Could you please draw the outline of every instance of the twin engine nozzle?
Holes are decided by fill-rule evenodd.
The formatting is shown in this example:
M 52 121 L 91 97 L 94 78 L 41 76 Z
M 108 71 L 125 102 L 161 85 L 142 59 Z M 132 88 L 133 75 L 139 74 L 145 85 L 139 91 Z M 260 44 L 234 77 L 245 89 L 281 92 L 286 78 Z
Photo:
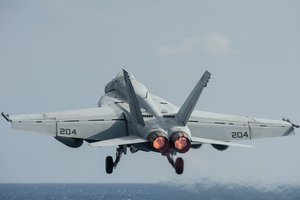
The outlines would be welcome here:
M 170 147 L 171 148 L 174 148 L 177 152 L 181 153 L 185 153 L 189 150 L 191 146 L 191 142 L 188 136 L 185 132 L 179 131 L 173 133 L 170 137 L 170 142 L 165 132 L 158 130 L 155 131 L 151 132 L 148 137 L 148 139 L 152 144 L 153 148 L 158 151 L 163 153 L 168 151 Z
M 174 132 L 171 136 L 170 139 L 171 144 L 175 147 L 176 151 L 180 153 L 185 153 L 190 150 L 191 145 L 191 141 L 186 133 L 181 131 L 176 131 L 178 132 Z
M 154 149 L 161 152 L 166 152 L 168 150 L 169 146 L 168 137 L 167 139 L 166 133 L 160 130 L 155 130 L 157 131 L 154 131 L 149 134 L 147 139 L 151 142 Z

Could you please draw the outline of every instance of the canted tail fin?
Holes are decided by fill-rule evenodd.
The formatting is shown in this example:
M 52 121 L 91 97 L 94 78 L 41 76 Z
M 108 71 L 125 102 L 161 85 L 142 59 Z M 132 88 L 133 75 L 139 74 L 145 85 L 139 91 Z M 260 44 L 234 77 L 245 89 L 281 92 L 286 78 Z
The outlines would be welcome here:
M 207 71 L 205 71 L 201 78 L 196 85 L 186 100 L 176 115 L 176 118 L 184 125 L 186 125 L 189 119 L 202 92 L 204 88 L 205 87 L 206 87 L 209 80 L 211 76 L 211 73 Z
M 127 71 L 123 69 L 123 74 L 125 81 L 126 88 L 127 90 L 130 112 L 131 114 L 137 122 L 138 123 L 142 125 L 145 125 L 145 123 L 141 112 L 140 105 L 139 105 L 137 97 L 131 82 L 129 75 Z

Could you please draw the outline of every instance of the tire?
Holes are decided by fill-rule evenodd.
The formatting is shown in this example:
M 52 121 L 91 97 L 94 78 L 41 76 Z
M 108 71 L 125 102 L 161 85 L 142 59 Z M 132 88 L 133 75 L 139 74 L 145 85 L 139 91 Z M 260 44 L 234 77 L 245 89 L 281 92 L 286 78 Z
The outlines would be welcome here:
M 113 171 L 113 169 L 114 165 L 112 156 L 107 156 L 106 159 L 106 172 L 107 174 L 111 174 Z
M 184 170 L 184 160 L 180 157 L 178 157 L 175 162 L 175 172 L 178 174 L 182 174 Z

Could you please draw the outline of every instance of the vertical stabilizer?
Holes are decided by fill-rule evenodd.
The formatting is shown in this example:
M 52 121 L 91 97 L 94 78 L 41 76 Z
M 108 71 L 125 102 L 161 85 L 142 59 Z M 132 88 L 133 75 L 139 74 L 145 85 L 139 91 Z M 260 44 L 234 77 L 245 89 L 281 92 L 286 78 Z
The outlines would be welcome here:
M 132 85 L 129 75 L 127 71 L 123 69 L 123 74 L 125 82 L 126 90 L 127 90 L 128 100 L 130 111 L 130 113 L 132 116 L 137 122 L 138 123 L 142 125 L 146 125 L 145 124 L 141 111 L 136 94 Z
M 202 92 L 204 88 L 205 87 L 206 87 L 211 75 L 211 73 L 207 71 L 205 71 L 205 72 L 192 91 L 180 109 L 176 115 L 177 119 L 184 125 L 186 125 L 189 119 Z

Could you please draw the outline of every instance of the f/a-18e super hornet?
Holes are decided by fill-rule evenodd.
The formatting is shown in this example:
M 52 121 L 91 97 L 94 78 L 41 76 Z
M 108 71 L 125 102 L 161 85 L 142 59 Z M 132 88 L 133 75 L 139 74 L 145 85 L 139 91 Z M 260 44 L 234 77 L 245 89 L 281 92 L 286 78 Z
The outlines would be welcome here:
M 174 160 L 174 155 L 187 153 L 192 148 L 196 149 L 200 148 L 202 144 L 210 144 L 215 148 L 222 151 L 226 149 L 230 146 L 245 147 L 254 147 L 249 145 L 233 143 L 230 141 L 245 140 L 282 136 L 287 136 L 295 134 L 294 128 L 300 128 L 286 119 L 280 121 L 228 115 L 198 111 L 194 110 L 196 104 L 203 90 L 207 85 L 211 75 L 208 71 L 205 72 L 181 107 L 179 108 L 167 101 L 161 98 L 150 94 L 147 88 L 126 71 L 124 70 L 105 86 L 105 93 L 98 102 L 98 107 L 86 109 L 25 115 L 10 115 L 2 113 L 3 117 L 12 124 L 12 128 L 49 134 L 59 141 L 68 146 L 74 148 L 80 147 L 84 141 L 88 142 L 90 146 L 96 147 L 117 146 L 115 160 L 110 156 L 106 157 L 106 171 L 109 175 L 116 168 L 122 155 L 127 153 L 128 148 L 133 154 L 139 151 L 154 152 L 159 153 L 166 157 L 175 170 L 176 174 L 182 174 L 184 169 L 184 162 L 182 158 L 178 157 Z

